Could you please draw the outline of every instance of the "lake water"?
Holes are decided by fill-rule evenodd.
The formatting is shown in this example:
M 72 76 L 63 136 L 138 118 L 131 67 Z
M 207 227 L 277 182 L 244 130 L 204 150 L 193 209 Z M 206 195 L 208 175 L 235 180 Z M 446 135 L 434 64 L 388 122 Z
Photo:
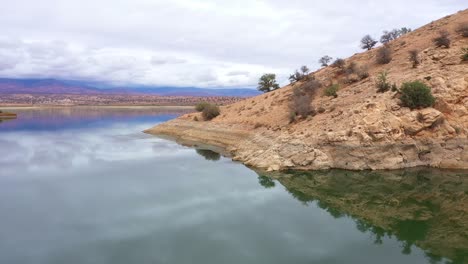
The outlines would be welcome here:
M 158 263 L 308 263 L 390 263 L 468 263 L 468 172 L 458 171 L 415 170 L 392 172 L 351 172 L 339 171 L 315 172 L 259 173 L 210 151 L 187 148 L 140 132 L 158 123 L 174 118 L 181 113 L 150 109 L 121 109 L 80 108 L 68 109 L 21 110 L 17 120 L 0 122 L 0 263 L 17 264 Z

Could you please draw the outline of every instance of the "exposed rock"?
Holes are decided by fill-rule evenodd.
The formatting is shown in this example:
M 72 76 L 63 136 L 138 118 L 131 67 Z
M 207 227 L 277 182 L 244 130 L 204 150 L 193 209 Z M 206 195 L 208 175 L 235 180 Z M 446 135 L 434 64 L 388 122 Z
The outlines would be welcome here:
M 340 83 L 341 87 L 337 98 L 319 96 L 324 91 L 318 91 L 312 102 L 312 106 L 322 106 L 325 111 L 319 111 L 317 115 L 289 122 L 289 105 L 293 87 L 289 85 L 281 89 L 221 108 L 222 115 L 209 122 L 196 122 L 186 115 L 145 131 L 153 134 L 170 136 L 185 144 L 206 144 L 224 150 L 225 154 L 248 165 L 273 171 L 287 169 L 320 169 L 337 168 L 357 170 L 374 169 L 394 169 L 421 166 L 468 169 L 467 153 L 468 149 L 468 67 L 460 62 L 460 47 L 468 46 L 468 39 L 457 35 L 452 35 L 452 47 L 448 49 L 435 48 L 432 41 L 434 29 L 452 31 L 454 26 L 468 20 L 468 9 L 443 20 L 432 23 L 432 31 L 428 25 L 404 36 L 406 45 L 401 45 L 402 39 L 393 41 L 391 47 L 399 47 L 391 62 L 385 66 L 390 82 L 398 84 L 419 79 L 429 85 L 437 100 L 434 108 L 412 110 L 402 106 L 396 92 L 377 93 L 373 79 L 384 69 L 372 63 L 376 50 L 354 55 L 345 61 L 368 66 L 371 78 L 351 83 L 334 67 L 326 67 L 312 74 L 324 84 Z M 414 70 L 408 62 L 408 52 L 414 49 L 421 50 L 421 64 Z M 252 124 L 261 124 L 254 130 Z

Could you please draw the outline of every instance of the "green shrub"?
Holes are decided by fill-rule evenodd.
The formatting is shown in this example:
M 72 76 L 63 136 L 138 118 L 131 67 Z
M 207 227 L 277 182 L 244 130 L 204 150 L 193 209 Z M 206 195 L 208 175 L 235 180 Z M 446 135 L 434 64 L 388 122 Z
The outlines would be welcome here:
M 403 84 L 401 88 L 401 94 L 400 99 L 403 105 L 412 109 L 430 107 L 434 105 L 435 99 L 432 94 L 430 88 L 423 83 L 419 81 L 415 81 L 413 82 L 408 82 Z
M 468 61 L 468 48 L 462 48 L 462 51 L 463 55 L 461 57 L 462 61 Z
M 199 112 L 202 112 L 205 108 L 206 106 L 210 104 L 210 103 L 203 101 L 198 103 L 197 103 L 195 107 L 195 110 Z
M 209 104 L 205 106 L 202 112 L 202 115 L 205 120 L 210 120 L 216 117 L 220 114 L 220 110 L 218 106 L 213 104 Z
M 383 93 L 388 91 L 391 89 L 391 85 L 388 81 L 388 77 L 387 79 L 388 73 L 385 71 L 378 74 L 376 84 L 377 92 L 379 93 Z
M 334 84 L 330 86 L 325 89 L 324 95 L 326 96 L 330 96 L 330 97 L 332 96 L 336 98 L 338 97 L 337 91 L 338 91 L 340 87 L 339 88 L 339 84 Z

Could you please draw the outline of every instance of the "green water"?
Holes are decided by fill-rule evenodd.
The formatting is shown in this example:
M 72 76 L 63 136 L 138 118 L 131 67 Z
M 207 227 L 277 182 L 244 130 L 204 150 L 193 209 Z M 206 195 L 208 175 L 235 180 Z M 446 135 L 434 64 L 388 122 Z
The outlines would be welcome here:
M 19 111 L 18 119 L 0 123 L 0 263 L 77 263 L 341 263 L 468 263 L 468 172 L 416 170 L 394 172 L 347 172 L 343 171 L 268 173 L 254 171 L 209 151 L 191 149 L 139 132 L 157 123 L 176 117 L 179 113 L 150 110 L 107 110 L 90 108 L 75 110 L 65 109 Z

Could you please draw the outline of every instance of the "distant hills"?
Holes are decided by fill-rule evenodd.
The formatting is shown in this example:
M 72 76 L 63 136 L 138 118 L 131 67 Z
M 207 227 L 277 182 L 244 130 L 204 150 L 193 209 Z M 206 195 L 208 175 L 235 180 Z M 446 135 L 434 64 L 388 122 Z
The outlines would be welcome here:
M 0 94 L 39 94 L 43 95 L 58 94 L 91 95 L 104 95 L 109 94 L 120 95 L 124 94 L 143 95 L 172 96 L 198 96 L 202 97 L 217 96 L 248 97 L 259 95 L 261 93 L 255 89 L 243 88 L 233 88 L 219 89 L 188 87 L 170 87 L 148 86 L 131 86 L 121 87 L 109 85 L 101 83 L 95 83 L 80 81 L 52 79 L 22 79 L 0 78 Z

